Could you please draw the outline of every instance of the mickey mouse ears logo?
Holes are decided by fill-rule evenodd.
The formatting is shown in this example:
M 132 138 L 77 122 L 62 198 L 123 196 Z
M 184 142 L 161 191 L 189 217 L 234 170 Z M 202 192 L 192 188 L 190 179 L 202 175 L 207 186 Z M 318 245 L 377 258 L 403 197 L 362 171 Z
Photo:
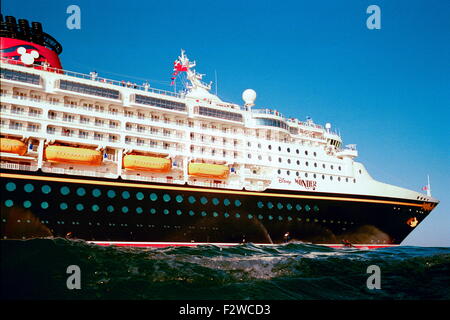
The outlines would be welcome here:
M 17 49 L 17 53 L 21 56 L 20 58 L 21 62 L 25 64 L 26 65 L 30 65 L 34 63 L 34 60 L 38 58 L 39 56 L 39 55 L 38 51 L 32 49 L 30 53 L 27 53 L 25 48 L 24 47 L 20 47 Z

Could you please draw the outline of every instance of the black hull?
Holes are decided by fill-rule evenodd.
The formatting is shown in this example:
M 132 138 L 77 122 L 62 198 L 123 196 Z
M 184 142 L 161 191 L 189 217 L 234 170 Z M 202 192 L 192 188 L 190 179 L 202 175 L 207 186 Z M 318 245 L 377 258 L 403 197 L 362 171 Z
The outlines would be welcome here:
M 21 172 L 13 170 L 1 170 L 1 239 L 23 239 L 39 237 L 71 237 L 88 241 L 123 242 L 136 242 L 239 243 L 243 242 L 262 243 L 281 243 L 292 240 L 321 244 L 338 244 L 346 240 L 353 244 L 399 244 L 414 228 L 407 222 L 415 218 L 420 225 L 433 208 L 433 204 L 409 200 L 338 194 L 322 194 L 315 192 L 289 192 L 277 190 L 267 190 L 261 193 L 255 192 L 212 189 L 182 185 L 155 184 L 126 180 L 116 180 L 64 175 L 54 175 L 40 172 Z

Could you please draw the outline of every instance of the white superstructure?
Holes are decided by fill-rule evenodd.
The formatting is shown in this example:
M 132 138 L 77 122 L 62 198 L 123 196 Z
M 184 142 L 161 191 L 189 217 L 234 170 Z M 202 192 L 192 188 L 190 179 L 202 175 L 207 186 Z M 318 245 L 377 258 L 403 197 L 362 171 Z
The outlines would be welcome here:
M 167 183 L 206 186 L 218 188 L 257 191 L 276 189 L 374 196 L 430 201 L 437 201 L 427 195 L 375 181 L 360 162 L 353 160 L 359 155 L 355 145 L 342 146 L 342 139 L 328 124 L 324 127 L 314 123 L 312 119 L 304 121 L 285 117 L 275 110 L 253 107 L 255 96 L 250 90 L 244 95 L 247 100 L 244 106 L 225 102 L 210 92 L 211 84 L 207 85 L 201 81 L 202 76 L 192 69 L 195 65 L 183 52 L 179 59 L 182 64 L 188 67 L 186 72 L 190 85 L 186 94 L 179 94 L 99 77 L 95 74 L 87 75 L 66 71 L 45 70 L 2 62 L 1 97 L 1 134 L 3 138 L 19 139 L 27 144 L 27 152 L 23 155 L 1 152 L 1 167 L 5 168 L 73 175 Z M 44 151 L 47 146 L 56 144 L 102 151 L 103 157 L 102 164 L 98 166 L 47 161 Z M 126 169 L 123 165 L 123 158 L 127 153 L 171 159 L 171 172 L 153 172 Z M 193 162 L 228 166 L 229 174 L 226 179 L 189 175 L 188 165 Z

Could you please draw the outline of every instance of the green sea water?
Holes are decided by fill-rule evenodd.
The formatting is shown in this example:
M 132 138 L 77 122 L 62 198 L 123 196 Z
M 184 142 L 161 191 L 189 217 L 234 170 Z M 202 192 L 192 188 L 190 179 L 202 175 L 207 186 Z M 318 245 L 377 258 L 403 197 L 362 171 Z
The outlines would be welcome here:
M 256 299 L 285 300 L 338 300 L 433 299 L 450 300 L 450 248 L 411 247 L 407 246 L 369 250 L 362 250 L 353 248 L 335 249 L 317 245 L 294 243 L 272 246 L 261 246 L 247 244 L 231 247 L 219 247 L 211 245 L 192 247 L 138 248 L 103 247 L 77 240 L 55 239 L 35 239 L 31 240 L 1 240 L 1 299 L 70 299 L 195 300 L 252 300 Z M 72 275 L 66 271 L 71 264 L 79 267 L 80 289 L 68 290 L 67 279 Z M 371 275 L 367 270 L 372 264 L 380 268 L 380 289 L 369 289 L 366 282 Z

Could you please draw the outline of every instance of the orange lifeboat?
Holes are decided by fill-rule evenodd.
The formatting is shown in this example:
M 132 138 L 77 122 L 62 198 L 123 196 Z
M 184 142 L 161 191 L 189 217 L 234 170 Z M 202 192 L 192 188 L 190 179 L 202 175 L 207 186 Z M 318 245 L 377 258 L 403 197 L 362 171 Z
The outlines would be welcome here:
M 23 155 L 27 152 L 27 145 L 23 142 L 19 140 L 16 139 L 0 138 L 0 152 L 3 152 L 17 154 L 22 156 Z
M 229 169 L 228 166 L 224 165 L 211 164 L 205 163 L 189 163 L 188 172 L 189 175 L 208 178 L 222 179 L 226 179 L 227 178 L 229 173 Z
M 159 157 L 155 157 L 139 155 L 125 155 L 123 159 L 123 167 L 126 169 L 141 171 L 161 172 L 161 173 L 170 171 L 172 166 L 170 159 L 163 158 Z
M 45 156 L 47 160 L 51 162 L 64 163 L 79 164 L 97 166 L 101 164 L 102 160 L 102 153 L 99 151 L 85 148 L 81 148 L 64 146 L 48 146 L 45 150 Z

